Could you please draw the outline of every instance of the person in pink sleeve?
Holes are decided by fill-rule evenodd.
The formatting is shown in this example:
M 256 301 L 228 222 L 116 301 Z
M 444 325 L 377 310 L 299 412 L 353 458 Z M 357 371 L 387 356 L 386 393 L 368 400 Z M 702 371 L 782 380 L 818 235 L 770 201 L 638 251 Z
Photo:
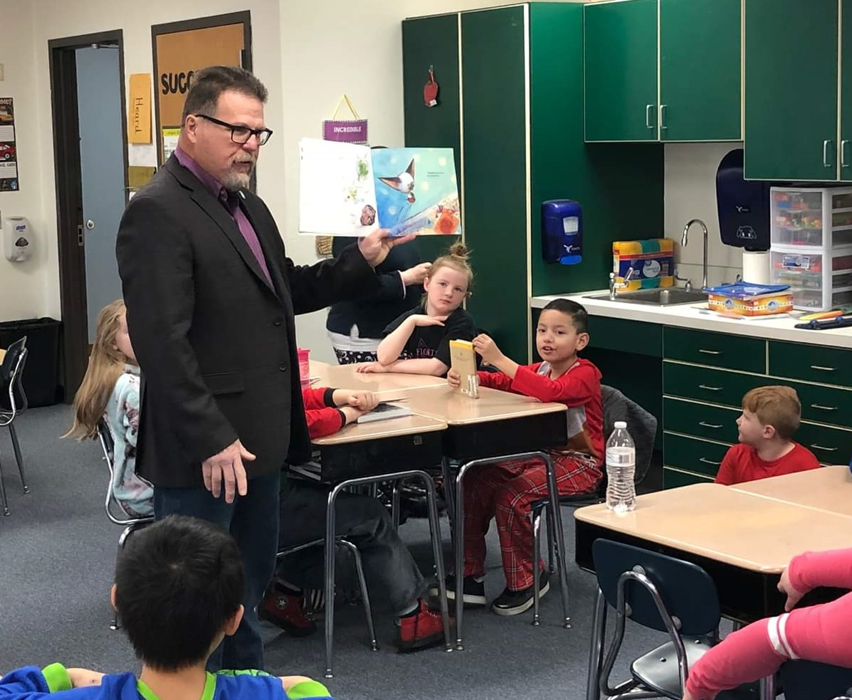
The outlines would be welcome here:
M 541 312 L 535 332 L 536 348 L 543 361 L 529 365 L 520 365 L 504 355 L 489 336 L 481 334 L 473 338 L 473 346 L 484 362 L 500 372 L 478 372 L 480 385 L 533 397 L 544 402 L 560 402 L 567 406 L 568 443 L 556 449 L 547 449 L 553 462 L 559 495 L 568 495 L 595 492 L 602 477 L 601 465 L 604 452 L 603 417 L 599 370 L 589 361 L 577 355 L 588 345 L 587 313 L 584 307 L 570 300 L 558 299 L 548 303 Z M 541 596 L 549 591 L 548 574 L 540 562 L 533 562 L 533 529 L 530 519 L 531 503 L 548 495 L 546 468 L 535 459 L 519 459 L 473 468 L 465 477 L 464 502 L 464 562 L 463 581 L 463 602 L 466 607 L 485 607 L 484 581 L 486 548 L 485 537 L 492 519 L 496 520 L 507 588 L 492 602 L 491 610 L 498 615 L 509 616 L 523 613 L 533 605 L 534 574 L 539 576 Z M 447 381 L 452 386 L 459 386 L 460 375 L 450 369 Z M 455 578 L 448 579 L 448 597 L 454 600 Z
M 831 602 L 804 608 L 793 609 L 806 592 L 821 586 L 852 589 L 852 548 L 821 552 L 808 552 L 794 557 L 782 574 L 777 588 L 787 595 L 784 614 L 775 617 L 763 619 L 727 636 L 721 643 L 711 649 L 690 668 L 683 700 L 712 700 L 719 692 L 774 674 L 785 661 L 799 659 L 852 668 L 852 592 Z

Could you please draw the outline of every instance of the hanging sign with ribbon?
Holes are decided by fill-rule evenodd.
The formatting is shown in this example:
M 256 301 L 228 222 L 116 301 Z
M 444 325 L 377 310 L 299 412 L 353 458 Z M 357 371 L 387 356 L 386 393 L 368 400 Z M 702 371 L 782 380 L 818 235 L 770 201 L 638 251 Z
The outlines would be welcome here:
M 331 119 L 323 121 L 323 140 L 359 144 L 366 144 L 368 140 L 368 125 L 366 119 L 361 119 L 347 95 L 344 94 L 339 101 L 336 109 Z M 344 101 L 354 119 L 344 120 L 336 119 Z

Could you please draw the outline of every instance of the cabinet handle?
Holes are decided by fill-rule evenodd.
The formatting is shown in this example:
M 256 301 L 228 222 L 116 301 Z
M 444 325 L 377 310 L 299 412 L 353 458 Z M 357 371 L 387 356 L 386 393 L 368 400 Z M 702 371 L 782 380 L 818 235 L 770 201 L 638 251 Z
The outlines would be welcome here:
M 711 350 L 703 349 L 699 349 L 699 352 L 705 354 L 717 356 L 722 354 L 722 352 L 720 351 Z
M 707 428 L 715 429 L 719 429 L 723 428 L 723 425 L 719 424 L 719 425 L 712 424 L 702 421 L 698 423 L 701 426 Z
M 666 124 L 666 115 L 667 105 L 662 104 L 664 105 L 660 105 L 660 109 L 659 124 L 661 130 L 665 130 L 668 128 Z
M 838 448 L 836 447 L 826 447 L 816 444 L 811 444 L 810 446 L 811 448 L 825 451 L 834 452 L 838 450 Z
M 654 108 L 654 104 L 646 104 L 646 128 L 651 130 L 655 127 L 651 123 L 652 116 L 652 112 Z
M 835 371 L 835 368 L 831 367 L 823 366 L 811 365 L 810 368 L 815 370 L 822 371 L 826 371 L 828 372 Z
M 830 161 L 830 144 L 833 142 L 829 139 L 830 140 L 824 140 L 823 147 L 823 161 L 824 167 L 829 168 L 834 166 Z
M 816 404 L 811 404 L 811 407 L 815 409 L 827 411 L 835 411 L 839 409 L 837 407 L 833 407 Z
M 698 388 L 711 391 L 720 391 L 724 388 L 720 387 L 715 387 L 701 384 Z
M 847 156 L 848 147 L 850 143 L 848 139 L 843 139 L 845 140 L 841 140 L 840 157 L 841 161 L 841 167 L 845 168 L 849 167 L 849 164 Z
M 703 457 L 699 458 L 699 462 L 715 466 L 720 466 L 721 462 L 712 461 L 707 459 Z

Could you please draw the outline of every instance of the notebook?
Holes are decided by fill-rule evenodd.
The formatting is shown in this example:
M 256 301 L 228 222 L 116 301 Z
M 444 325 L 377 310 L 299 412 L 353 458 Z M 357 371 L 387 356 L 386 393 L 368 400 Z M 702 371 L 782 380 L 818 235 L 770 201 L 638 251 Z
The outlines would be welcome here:
M 451 368 L 461 376 L 460 392 L 473 398 L 479 398 L 476 354 L 471 342 L 463 340 L 450 340 Z
M 400 406 L 395 403 L 385 402 L 380 402 L 373 410 L 358 417 L 357 423 L 365 423 L 403 417 L 411 415 L 411 410 L 404 406 Z

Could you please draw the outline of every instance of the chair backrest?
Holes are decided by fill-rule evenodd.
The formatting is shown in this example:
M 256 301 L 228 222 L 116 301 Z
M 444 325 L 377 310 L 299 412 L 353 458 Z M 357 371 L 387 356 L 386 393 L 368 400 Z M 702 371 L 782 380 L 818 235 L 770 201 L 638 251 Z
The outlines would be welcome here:
M 25 336 L 10 344 L 7 349 L 0 367 L 0 407 L 5 408 L 15 414 L 22 412 L 27 409 L 27 399 L 21 381 L 28 352 L 26 346 L 27 337 Z
M 640 573 L 655 587 L 669 616 L 673 619 L 681 635 L 713 635 L 719 624 L 721 615 L 715 583 L 702 568 L 692 563 L 640 548 L 604 539 L 598 539 L 593 543 L 592 552 L 599 587 L 610 606 L 618 609 L 619 586 L 623 587 L 624 601 L 629 619 L 643 626 L 663 632 L 667 631 L 667 627 L 651 592 L 637 581 L 621 578 L 625 572 Z
M 97 432 L 109 473 L 109 481 L 105 501 L 105 510 L 108 517 L 114 524 L 127 525 L 151 519 L 149 518 L 134 518 L 124 513 L 114 496 L 113 486 L 115 477 L 114 462 L 114 455 L 115 443 L 111 430 L 104 419 L 98 421 Z M 114 510 L 122 514 L 116 517 Z
M 780 668 L 780 678 L 786 700 L 831 700 L 838 696 L 850 695 L 852 680 L 852 669 L 809 661 L 798 660 L 785 662 Z
M 615 421 L 626 421 L 636 449 L 636 468 L 634 478 L 635 483 L 640 482 L 647 473 L 651 464 L 658 422 L 655 416 L 646 410 L 619 390 L 611 386 L 601 385 L 602 404 L 604 419 L 604 440 L 613 432 Z

